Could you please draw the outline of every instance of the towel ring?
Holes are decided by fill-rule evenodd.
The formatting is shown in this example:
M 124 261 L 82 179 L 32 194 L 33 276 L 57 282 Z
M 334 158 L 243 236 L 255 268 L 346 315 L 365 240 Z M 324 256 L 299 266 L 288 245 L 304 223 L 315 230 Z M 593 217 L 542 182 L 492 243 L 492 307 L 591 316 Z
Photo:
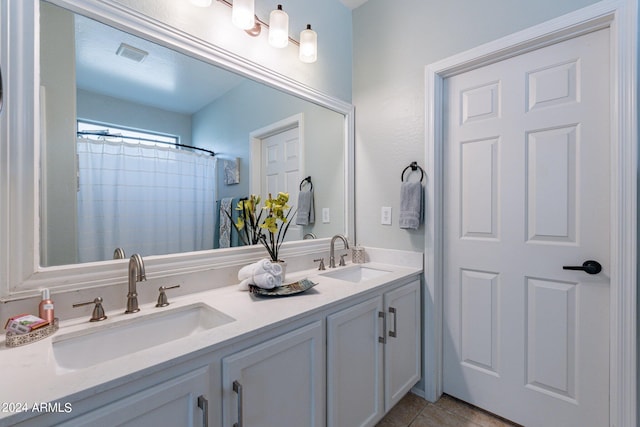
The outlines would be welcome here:
M 310 186 L 310 190 L 313 190 L 313 185 L 311 180 L 311 176 L 309 176 L 305 178 L 300 182 L 299 189 L 301 191 L 303 186 L 305 182 L 308 182 Z
M 404 169 L 401 175 L 401 182 L 404 182 L 404 175 L 407 170 L 410 169 L 413 171 L 415 171 L 419 169 L 421 174 L 420 182 L 422 182 L 424 177 L 424 170 L 414 161 L 408 166 Z

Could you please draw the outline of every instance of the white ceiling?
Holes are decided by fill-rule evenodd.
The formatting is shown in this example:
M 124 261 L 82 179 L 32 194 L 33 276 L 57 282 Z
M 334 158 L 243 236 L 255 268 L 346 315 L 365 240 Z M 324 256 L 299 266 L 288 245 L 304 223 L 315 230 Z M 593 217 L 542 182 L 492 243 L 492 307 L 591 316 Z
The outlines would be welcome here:
M 76 15 L 76 78 L 78 88 L 170 111 L 191 114 L 199 110 L 243 81 L 242 77 L 124 32 L 85 17 Z M 140 63 L 115 55 L 121 42 L 148 52 L 148 56 Z

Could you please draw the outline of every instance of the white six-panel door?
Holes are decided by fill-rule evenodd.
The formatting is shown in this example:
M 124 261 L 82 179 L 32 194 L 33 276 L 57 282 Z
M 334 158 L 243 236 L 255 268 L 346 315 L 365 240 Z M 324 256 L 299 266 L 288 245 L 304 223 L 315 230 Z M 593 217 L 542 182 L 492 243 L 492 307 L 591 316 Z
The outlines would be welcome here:
M 279 191 L 289 193 L 289 204 L 294 210 L 297 204 L 300 181 L 300 159 L 299 128 L 295 127 L 270 136 L 262 140 L 262 158 L 263 166 L 261 195 L 264 199 L 270 194 L 276 198 Z M 302 228 L 295 224 L 295 216 L 292 216 L 293 220 L 287 232 L 287 240 L 302 240 Z
M 445 83 L 445 98 L 448 104 L 445 122 L 444 175 L 444 258 L 443 391 L 529 427 L 540 426 L 608 426 L 609 378 L 609 191 L 610 187 L 609 158 L 609 30 L 601 30 L 449 78 Z M 594 275 L 562 267 L 581 265 L 586 259 L 601 262 L 604 271 Z

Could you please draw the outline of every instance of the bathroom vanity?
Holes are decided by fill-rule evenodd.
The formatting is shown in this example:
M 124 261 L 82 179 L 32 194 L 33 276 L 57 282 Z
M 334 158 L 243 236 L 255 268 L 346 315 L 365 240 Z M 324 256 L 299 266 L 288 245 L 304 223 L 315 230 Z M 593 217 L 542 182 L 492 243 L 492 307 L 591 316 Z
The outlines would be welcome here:
M 109 312 L 107 321 L 89 323 L 85 317 L 62 321 L 56 334 L 38 342 L 17 348 L 8 348 L 1 342 L 3 383 L 2 402 L 14 402 L 0 413 L 0 426 L 167 425 L 196 426 L 269 426 L 282 425 L 317 426 L 374 425 L 420 378 L 420 324 L 421 254 L 413 254 L 397 264 L 370 263 L 353 264 L 324 271 L 313 269 L 291 273 L 287 281 L 307 278 L 318 284 L 304 293 L 280 298 L 254 296 L 231 285 L 209 291 L 173 298 L 169 307 L 157 308 L 152 304 L 142 304 L 140 313 Z

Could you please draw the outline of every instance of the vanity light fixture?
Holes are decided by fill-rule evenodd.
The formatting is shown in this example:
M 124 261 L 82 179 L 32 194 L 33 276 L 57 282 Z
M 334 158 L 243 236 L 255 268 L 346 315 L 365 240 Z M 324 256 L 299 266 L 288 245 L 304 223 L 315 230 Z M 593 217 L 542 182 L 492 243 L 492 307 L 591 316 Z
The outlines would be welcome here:
M 255 7 L 254 0 L 234 0 L 232 10 L 232 23 L 237 27 L 244 30 L 250 30 L 255 27 L 256 22 L 255 15 Z
M 289 18 L 287 13 L 282 10 L 282 5 L 279 4 L 275 10 L 271 11 L 269 21 L 269 44 L 277 48 L 283 48 L 288 45 L 289 37 Z
M 306 29 L 300 33 L 300 38 L 299 59 L 303 62 L 307 63 L 311 63 L 316 62 L 317 58 L 317 33 L 311 29 L 311 25 L 308 24 Z
M 270 22 L 266 23 L 255 15 L 255 7 L 254 0 L 233 0 L 233 4 L 230 0 L 217 0 L 232 9 L 232 22 L 238 27 L 245 30 L 246 33 L 254 37 L 259 35 L 263 26 L 269 30 L 269 42 L 272 46 L 281 48 L 287 46 L 289 42 L 299 47 L 299 58 L 302 62 L 309 63 L 317 62 L 317 33 L 311 29 L 309 24 L 300 34 L 300 41 L 291 38 L 288 33 L 288 16 L 282 9 L 282 5 L 278 5 L 277 9 L 270 12 Z M 195 5 L 208 0 L 191 0 Z

